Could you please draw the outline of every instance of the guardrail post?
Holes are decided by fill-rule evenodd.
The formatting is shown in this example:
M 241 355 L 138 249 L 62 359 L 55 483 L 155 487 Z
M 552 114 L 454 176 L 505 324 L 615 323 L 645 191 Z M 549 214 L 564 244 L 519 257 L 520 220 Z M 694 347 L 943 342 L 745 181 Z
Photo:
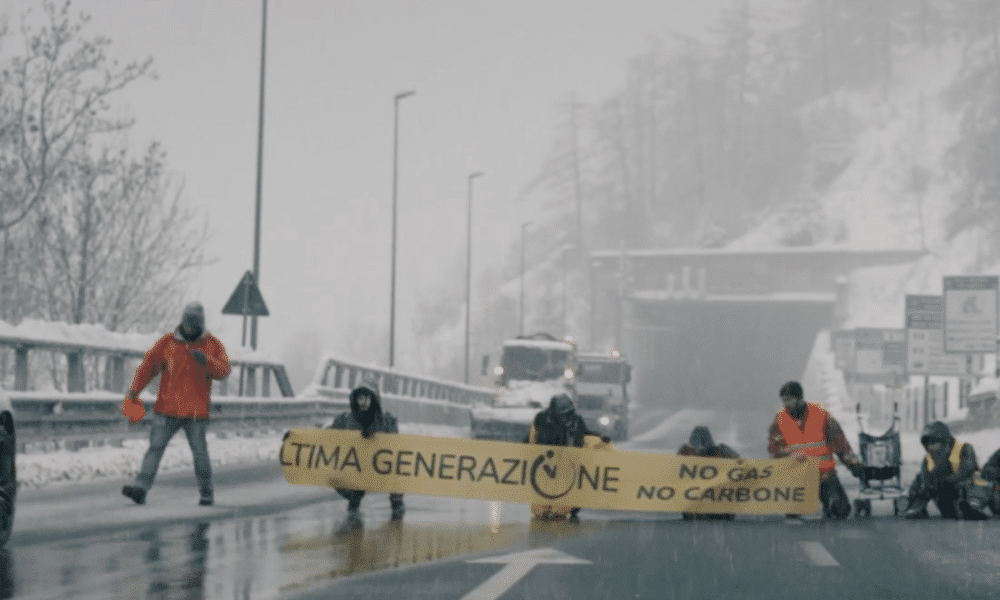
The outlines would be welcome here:
M 262 397 L 270 397 L 270 374 L 271 370 L 268 366 L 264 366 L 261 373 L 262 383 L 261 387 L 262 389 Z
M 246 377 L 245 396 L 252 397 L 256 396 L 256 366 L 246 366 Z
M 15 372 L 14 389 L 18 391 L 27 391 L 28 387 L 28 354 L 29 348 L 26 346 L 17 346 L 15 349 Z
M 68 369 L 67 380 L 67 392 L 85 392 L 85 375 L 83 367 L 83 351 L 66 352 Z
M 125 383 L 124 362 L 124 356 L 118 355 L 108 355 L 105 359 L 105 366 L 104 389 L 113 392 L 124 392 Z
M 342 380 L 344 371 L 344 367 L 340 365 L 336 365 L 335 370 L 334 381 L 332 387 L 336 389 L 341 387 Z

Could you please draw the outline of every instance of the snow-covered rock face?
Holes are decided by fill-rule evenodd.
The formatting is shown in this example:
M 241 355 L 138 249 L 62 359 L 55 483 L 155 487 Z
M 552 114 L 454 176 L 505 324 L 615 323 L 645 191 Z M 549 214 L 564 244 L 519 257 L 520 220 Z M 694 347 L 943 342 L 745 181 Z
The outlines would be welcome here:
M 810 236 L 809 246 L 830 248 L 875 249 L 927 249 L 928 255 L 915 263 L 855 270 L 850 276 L 851 290 L 849 316 L 843 328 L 868 327 L 902 327 L 905 294 L 942 294 L 942 276 L 973 273 L 1000 274 L 998 266 L 984 263 L 981 257 L 982 235 L 969 231 L 949 240 L 944 225 L 953 207 L 957 185 L 946 164 L 946 155 L 960 137 L 960 115 L 946 103 L 946 95 L 960 67 L 960 48 L 943 46 L 901 57 L 893 74 L 894 83 L 885 97 L 880 91 L 839 91 L 800 108 L 798 115 L 804 129 L 829 142 L 829 147 L 816 149 L 815 168 L 834 161 L 838 167 L 834 177 L 807 185 L 803 197 L 790 201 L 786 209 L 775 212 L 726 247 L 733 249 L 754 249 L 795 245 Z

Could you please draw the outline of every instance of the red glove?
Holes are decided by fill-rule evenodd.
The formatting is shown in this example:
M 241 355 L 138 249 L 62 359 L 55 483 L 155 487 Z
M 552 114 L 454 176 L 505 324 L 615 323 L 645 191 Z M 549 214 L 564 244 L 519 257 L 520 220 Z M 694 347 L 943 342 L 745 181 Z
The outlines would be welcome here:
M 132 423 L 136 423 L 145 416 L 145 411 L 143 403 L 137 396 L 135 397 L 128 395 L 123 402 L 122 412 L 127 416 Z

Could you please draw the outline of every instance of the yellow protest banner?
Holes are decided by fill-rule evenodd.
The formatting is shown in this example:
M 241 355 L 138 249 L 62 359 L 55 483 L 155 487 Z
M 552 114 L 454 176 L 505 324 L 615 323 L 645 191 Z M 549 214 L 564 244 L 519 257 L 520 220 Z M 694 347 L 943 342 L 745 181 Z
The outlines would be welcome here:
M 812 514 L 818 509 L 818 467 L 814 458 L 802 463 L 792 459 L 726 459 L 668 455 L 616 450 L 589 449 L 481 440 L 378 433 L 366 439 L 358 431 L 327 429 L 291 429 L 282 444 L 280 459 L 287 481 L 292 484 L 492 500 L 521 503 L 557 504 L 584 508 L 705 513 L 763 514 Z

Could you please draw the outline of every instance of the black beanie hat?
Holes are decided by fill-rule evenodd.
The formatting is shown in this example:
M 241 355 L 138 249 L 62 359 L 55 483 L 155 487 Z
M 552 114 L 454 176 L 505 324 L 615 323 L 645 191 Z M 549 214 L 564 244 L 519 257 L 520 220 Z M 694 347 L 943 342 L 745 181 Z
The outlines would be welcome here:
M 800 399 L 803 398 L 803 389 L 799 382 L 795 381 L 787 381 L 781 388 L 779 394 L 781 396 L 792 396 Z

